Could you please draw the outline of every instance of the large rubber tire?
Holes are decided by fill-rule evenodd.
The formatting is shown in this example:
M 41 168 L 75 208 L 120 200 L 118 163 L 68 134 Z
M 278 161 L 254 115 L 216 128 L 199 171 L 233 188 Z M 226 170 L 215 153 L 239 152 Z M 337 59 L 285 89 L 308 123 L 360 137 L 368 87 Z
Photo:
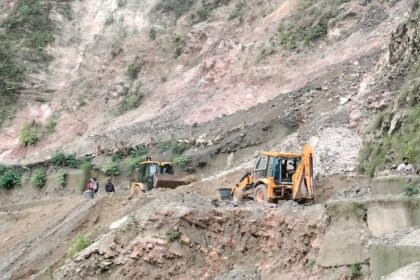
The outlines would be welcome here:
M 264 184 L 258 184 L 254 191 L 254 201 L 259 202 L 257 203 L 262 203 L 268 201 L 268 195 L 267 186 Z

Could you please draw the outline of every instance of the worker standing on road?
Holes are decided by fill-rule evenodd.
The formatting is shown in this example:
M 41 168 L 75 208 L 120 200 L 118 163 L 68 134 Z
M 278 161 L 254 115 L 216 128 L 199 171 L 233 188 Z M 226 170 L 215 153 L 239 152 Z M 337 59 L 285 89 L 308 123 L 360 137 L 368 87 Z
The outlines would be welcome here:
M 92 183 L 92 179 L 89 179 L 89 180 L 86 185 L 86 191 L 84 193 L 84 197 L 85 197 L 89 196 L 92 200 L 93 198 L 93 191 L 92 187 L 93 187 Z
M 111 181 L 111 177 L 110 179 L 109 177 L 105 186 L 105 191 L 107 196 L 109 196 L 113 194 L 115 194 L 115 190 L 114 186 Z
M 92 181 L 92 197 L 93 199 L 96 193 L 97 193 L 99 188 L 99 184 L 96 178 L 93 178 Z
M 403 159 L 403 163 L 402 163 L 397 167 L 397 171 L 404 174 L 414 174 L 414 168 L 409 162 L 409 158 L 405 157 Z

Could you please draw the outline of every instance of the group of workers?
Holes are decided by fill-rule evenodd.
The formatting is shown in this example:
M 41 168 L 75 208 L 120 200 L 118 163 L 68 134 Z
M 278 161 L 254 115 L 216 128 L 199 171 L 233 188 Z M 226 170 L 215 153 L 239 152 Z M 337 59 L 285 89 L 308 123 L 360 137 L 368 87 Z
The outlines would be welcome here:
M 86 190 L 84 194 L 85 197 L 89 196 L 92 200 L 94 198 L 99 189 L 99 184 L 96 178 L 92 178 L 91 180 L 90 178 L 86 186 Z M 115 189 L 111 179 L 112 178 L 108 178 L 104 188 L 105 188 L 105 192 L 107 196 L 109 196 L 115 193 Z

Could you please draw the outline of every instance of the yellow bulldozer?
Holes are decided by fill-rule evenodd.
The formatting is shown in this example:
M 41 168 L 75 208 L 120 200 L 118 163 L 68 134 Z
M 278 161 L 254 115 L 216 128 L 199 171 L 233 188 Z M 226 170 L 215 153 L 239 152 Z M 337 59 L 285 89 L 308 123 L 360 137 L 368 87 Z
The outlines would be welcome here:
M 148 191 L 154 188 L 175 188 L 181 185 L 185 185 L 191 183 L 192 180 L 182 175 L 175 175 L 174 173 L 173 162 L 156 161 L 152 161 L 149 157 L 145 161 L 141 162 L 136 170 L 136 177 L 132 178 L 131 187 L 130 187 L 132 191 L 138 189 L 142 191 Z
M 245 198 L 251 198 L 260 203 L 266 201 L 276 203 L 280 200 L 293 200 L 307 202 L 314 200 L 313 177 L 313 148 L 307 143 L 303 148 L 303 153 L 299 154 L 275 152 L 262 152 L 255 164 L 254 170 L 246 174 L 241 178 L 240 182 L 231 189 L 231 196 L 236 203 Z

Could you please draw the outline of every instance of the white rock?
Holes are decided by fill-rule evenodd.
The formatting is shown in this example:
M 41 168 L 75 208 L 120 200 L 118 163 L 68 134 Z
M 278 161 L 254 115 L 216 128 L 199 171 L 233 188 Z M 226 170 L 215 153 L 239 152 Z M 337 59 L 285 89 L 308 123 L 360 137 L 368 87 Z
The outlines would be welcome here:
M 128 218 L 126 215 L 125 217 L 124 217 L 121 219 L 115 222 L 110 225 L 110 230 L 118 229 L 119 228 L 126 222 L 127 222 Z

